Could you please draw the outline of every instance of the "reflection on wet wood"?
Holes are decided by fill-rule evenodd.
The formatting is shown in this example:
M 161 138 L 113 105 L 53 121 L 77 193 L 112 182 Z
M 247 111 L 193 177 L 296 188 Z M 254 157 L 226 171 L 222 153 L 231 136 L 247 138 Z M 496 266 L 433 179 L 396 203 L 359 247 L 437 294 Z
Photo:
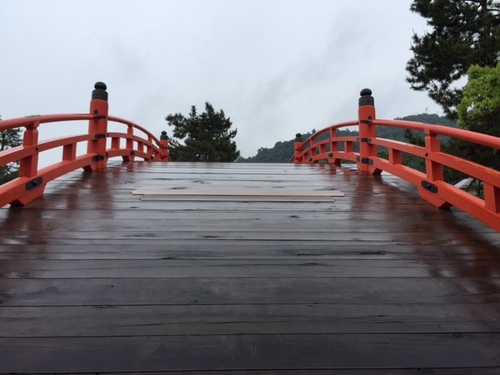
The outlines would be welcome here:
M 233 374 L 422 374 L 497 374 L 500 369 L 500 234 L 456 210 L 440 211 L 420 200 L 414 188 L 392 176 L 371 177 L 346 167 L 333 170 L 309 165 L 188 164 L 134 163 L 112 165 L 106 173 L 72 173 L 49 185 L 45 196 L 22 209 L 0 208 L 0 373 L 199 373 L 226 371 Z M 189 192 L 172 196 L 142 196 L 131 194 L 136 190 Z M 206 191 L 234 193 L 209 199 Z

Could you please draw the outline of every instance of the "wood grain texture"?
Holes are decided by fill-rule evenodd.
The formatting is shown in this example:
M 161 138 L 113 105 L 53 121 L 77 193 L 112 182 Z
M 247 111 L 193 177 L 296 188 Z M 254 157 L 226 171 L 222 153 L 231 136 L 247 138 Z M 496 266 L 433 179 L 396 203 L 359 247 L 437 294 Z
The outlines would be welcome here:
M 332 169 L 315 165 L 151 163 L 112 164 L 105 173 L 74 172 L 48 185 L 44 197 L 21 209 L 0 208 L 0 373 L 123 374 L 165 373 L 180 374 L 224 373 L 254 375 L 291 374 L 404 375 L 427 374 L 498 374 L 500 368 L 500 234 L 458 210 L 440 211 L 420 199 L 414 187 L 387 174 L 377 177 L 361 174 L 349 166 Z M 174 192 L 170 195 L 133 195 L 132 191 Z

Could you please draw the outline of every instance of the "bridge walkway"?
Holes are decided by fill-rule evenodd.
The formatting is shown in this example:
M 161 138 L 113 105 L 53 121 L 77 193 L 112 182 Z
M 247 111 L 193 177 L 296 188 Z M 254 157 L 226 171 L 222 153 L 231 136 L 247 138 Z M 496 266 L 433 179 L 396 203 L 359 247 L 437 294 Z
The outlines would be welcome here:
M 71 172 L 48 185 L 44 196 L 22 208 L 0 208 L 0 373 L 152 373 L 311 374 L 497 374 L 500 370 L 500 233 L 457 210 L 441 211 L 420 199 L 414 187 L 391 175 L 373 177 L 346 166 L 333 169 L 316 165 L 271 164 L 136 163 L 112 163 L 106 172 Z

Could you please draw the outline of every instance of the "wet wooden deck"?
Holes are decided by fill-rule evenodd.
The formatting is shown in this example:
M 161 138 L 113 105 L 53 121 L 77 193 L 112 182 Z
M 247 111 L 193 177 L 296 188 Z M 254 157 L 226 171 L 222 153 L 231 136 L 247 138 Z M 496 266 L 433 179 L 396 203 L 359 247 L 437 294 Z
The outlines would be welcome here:
M 0 373 L 158 373 L 305 374 L 500 374 L 500 234 L 458 211 L 440 211 L 420 200 L 414 188 L 392 176 L 371 177 L 346 167 L 334 171 L 311 165 L 132 163 L 111 165 L 106 173 L 72 173 L 48 186 L 45 196 L 23 209 L 0 209 Z M 254 189 L 265 189 L 269 194 L 252 198 Z M 148 195 L 132 195 L 138 188 L 151 190 Z M 234 195 L 217 196 L 217 192 L 232 190 Z M 181 192 L 185 195 L 163 195 L 164 191 Z M 315 196 L 300 197 L 305 190 Z M 335 198 L 323 195 L 333 190 Z

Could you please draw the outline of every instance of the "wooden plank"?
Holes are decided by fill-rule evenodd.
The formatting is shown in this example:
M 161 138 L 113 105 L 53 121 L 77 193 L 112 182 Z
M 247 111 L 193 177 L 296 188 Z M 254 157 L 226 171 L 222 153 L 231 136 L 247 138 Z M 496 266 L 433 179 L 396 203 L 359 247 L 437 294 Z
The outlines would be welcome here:
M 478 277 L 495 274 L 496 270 L 500 269 L 500 260 L 491 260 L 453 261 L 440 259 L 424 262 L 417 260 L 383 260 L 375 261 L 371 260 L 351 259 L 340 260 L 334 259 L 310 260 L 306 259 L 162 259 L 156 261 L 136 259 L 132 260 L 104 259 L 99 260 L 92 259 L 88 260 L 28 260 L 2 261 L 3 278 L 22 278 L 49 279 L 66 278 L 70 279 L 102 277 L 135 279 L 136 278 L 190 278 L 194 277 L 209 278 L 282 278 L 287 277 L 310 278 L 401 278 L 427 278 L 433 274 L 442 278 L 457 278 Z M 487 278 L 493 281 L 500 280 L 500 275 Z
M 302 232 L 294 231 L 292 227 L 288 230 L 274 231 L 270 228 L 264 231 L 256 232 L 246 228 L 241 230 L 205 230 L 201 231 L 187 230 L 168 231 L 158 232 L 140 228 L 123 231 L 104 232 L 86 231 L 69 231 L 65 234 L 54 232 L 39 231 L 21 232 L 13 234 L 0 231 L 0 245 L 19 244 L 29 245 L 41 241 L 48 241 L 52 244 L 90 243 L 115 244 L 139 243 L 154 243 L 160 245 L 164 245 L 173 240 L 212 240 L 212 239 L 233 241 L 237 240 L 248 241 L 296 241 L 298 245 L 307 241 L 313 241 L 320 237 L 325 241 L 329 241 L 332 247 L 341 242 L 354 242 L 367 244 L 372 243 L 377 251 L 383 251 L 383 247 L 379 247 L 379 244 L 384 244 L 388 242 L 395 242 L 410 245 L 415 242 L 419 244 L 436 245 L 452 240 L 447 238 L 442 239 L 434 237 L 428 237 L 426 231 L 400 233 L 396 231 L 392 232 L 335 231 L 319 230 L 312 232 Z M 134 242 L 137 238 L 141 240 Z
M 469 333 L 482 332 L 485 326 L 496 333 L 500 328 L 500 322 L 497 316 L 491 314 L 490 309 L 500 309 L 500 303 L 485 304 L 487 303 L 469 304 L 455 303 L 451 304 L 322 304 L 295 304 L 193 305 L 87 306 L 0 307 L 1 337 L 85 337 L 148 336 L 268 334 L 319 334 L 378 333 L 382 334 L 395 333 L 407 334 L 422 333 Z
M 375 261 L 394 260 L 411 260 L 423 262 L 428 262 L 448 260 L 453 261 L 499 261 L 500 255 L 495 247 L 486 247 L 476 252 L 471 245 L 465 243 L 458 245 L 453 241 L 442 242 L 438 248 L 430 244 L 422 244 L 409 246 L 388 241 L 379 243 L 382 249 L 374 248 L 373 243 L 348 242 L 336 242 L 334 247 L 329 241 L 303 241 L 299 242 L 289 241 L 237 241 L 211 239 L 202 243 L 198 240 L 177 240 L 169 241 L 167 246 L 155 243 L 145 243 L 137 240 L 126 243 L 111 241 L 90 246 L 82 241 L 68 245 L 51 243 L 49 248 L 46 244 L 32 244 L 28 246 L 21 244 L 15 244 L 3 245 L 0 250 L 0 260 L 96 260 L 102 259 L 115 260 L 135 259 L 150 260 L 181 260 L 196 259 L 203 260 L 224 259 L 283 260 L 287 259 L 318 260 L 354 260 L 354 259 Z
M 0 305 L 5 306 L 101 306 L 126 305 L 221 304 L 403 304 L 434 304 L 438 303 L 447 304 L 453 303 L 474 304 L 495 303 L 500 302 L 499 279 L 490 280 L 483 278 L 441 278 L 437 277 L 417 278 L 302 278 L 298 277 L 276 278 L 109 278 L 104 275 L 100 278 L 62 279 L 2 279 L 0 283 Z M 490 312 L 498 317 L 498 312 L 491 308 Z
M 169 336 L 62 338 L 0 338 L 3 371 L 15 373 L 24 372 L 76 372 L 175 371 L 205 371 L 297 369 L 350 369 L 449 368 L 451 360 L 455 367 L 499 367 L 498 348 L 500 344 L 500 333 L 480 334 L 383 334 L 253 335 Z
M 28 233 L 46 232 L 47 236 L 56 237 L 63 235 L 69 237 L 78 235 L 74 232 L 106 231 L 121 233 L 147 231 L 162 233 L 170 232 L 177 233 L 189 231 L 201 232 L 205 231 L 234 232 L 248 231 L 259 232 L 295 232 L 314 233 L 321 232 L 340 233 L 344 232 L 359 233 L 392 234 L 392 238 L 399 238 L 402 228 L 413 237 L 421 233 L 429 233 L 426 226 L 411 226 L 411 222 L 405 222 L 403 218 L 398 225 L 388 226 L 381 219 L 370 222 L 361 215 L 344 215 L 325 212 L 322 219 L 318 212 L 318 219 L 304 219 L 302 212 L 291 212 L 276 214 L 274 218 L 269 219 L 258 212 L 249 212 L 235 216 L 220 211 L 214 221 L 214 213 L 202 212 L 194 212 L 184 215 L 169 211 L 161 213 L 163 217 L 156 220 L 141 220 L 136 214 L 136 218 L 107 220 L 96 218 L 74 217 L 62 219 L 56 217 L 44 217 L 43 222 L 33 223 L 29 226 L 18 226 L 10 219 L 0 230 L 2 237 L 11 237 L 22 236 Z M 439 241 L 445 241 L 451 237 L 458 245 L 468 237 L 472 239 L 467 233 L 460 234 L 460 228 L 448 231 L 439 236 L 421 236 L 417 243 L 422 241 L 435 239 Z M 446 223 L 435 222 L 432 234 L 445 228 Z M 348 225 L 341 221 L 353 220 L 353 217 L 360 222 Z M 487 247 L 489 241 L 484 241 Z M 476 241 L 480 239 L 476 236 Z

